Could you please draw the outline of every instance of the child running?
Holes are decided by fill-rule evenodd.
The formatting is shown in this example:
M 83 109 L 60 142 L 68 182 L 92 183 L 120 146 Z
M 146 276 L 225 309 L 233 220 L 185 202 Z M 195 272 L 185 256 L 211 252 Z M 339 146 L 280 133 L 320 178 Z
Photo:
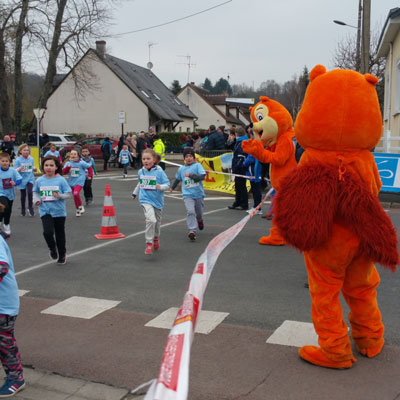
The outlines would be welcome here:
M 203 215 L 204 203 L 204 199 L 205 195 L 202 182 L 206 178 L 206 173 L 201 164 L 196 162 L 194 149 L 190 147 L 185 147 L 183 153 L 185 165 L 181 166 L 178 171 L 170 191 L 174 190 L 179 183 L 182 182 L 182 197 L 183 197 L 187 213 L 187 226 L 189 231 L 188 236 L 191 241 L 196 241 L 197 226 L 200 231 L 204 229 Z
M 42 168 L 44 175 L 37 179 L 33 189 L 34 202 L 39 208 L 39 213 L 42 221 L 43 229 L 43 234 L 50 251 L 50 258 L 57 261 L 58 264 L 66 264 L 66 247 L 65 228 L 66 212 L 65 199 L 71 197 L 71 189 L 65 179 L 61 175 L 61 165 L 57 157 L 47 156 L 42 160 Z
M 12 397 L 25 387 L 21 358 L 14 334 L 15 323 L 19 312 L 20 301 L 19 300 L 18 288 L 16 280 L 11 252 L 6 242 L 3 237 L 4 232 L 1 232 L 0 239 L 0 356 L 2 365 L 6 375 L 4 383 L 0 389 L 0 398 Z
M 34 217 L 33 198 L 33 186 L 35 181 L 34 172 L 36 172 L 36 168 L 34 166 L 34 160 L 31 156 L 29 146 L 26 144 L 20 144 L 17 154 L 17 157 L 14 163 L 14 168 L 21 174 L 22 178 L 22 182 L 17 186 L 20 191 L 21 211 L 21 216 L 26 216 L 26 194 L 28 198 L 28 213 L 30 217 Z
M 62 162 L 62 159 L 60 154 L 58 150 L 57 152 L 57 148 L 55 144 L 51 143 L 49 145 L 49 150 L 45 153 L 43 157 L 50 156 L 48 155 L 53 156 L 59 159 L 60 163 Z
M 3 152 L 0 155 L 0 203 L 5 206 L 4 211 L 0 211 L 0 224 L 4 221 L 3 228 L 4 232 L 8 235 L 11 235 L 10 221 L 12 210 L 13 202 L 15 198 L 15 186 L 21 184 L 22 178 L 18 171 L 11 167 L 10 166 L 10 157 L 8 153 Z
M 69 174 L 68 182 L 73 192 L 73 196 L 76 209 L 76 217 L 79 217 L 85 212 L 80 195 L 80 192 L 83 187 L 85 183 L 85 179 L 86 169 L 90 169 L 92 171 L 88 171 L 89 175 L 93 176 L 93 170 L 90 164 L 80 159 L 78 150 L 74 149 L 70 151 L 70 159 L 65 165 L 62 171 L 63 174 Z
M 162 168 L 156 165 L 156 153 L 151 149 L 145 149 L 142 153 L 142 160 L 143 166 L 138 172 L 138 178 L 139 182 L 132 194 L 132 198 L 135 199 L 139 191 L 139 200 L 143 208 L 146 222 L 145 240 L 146 240 L 145 254 L 149 255 L 153 254 L 153 249 L 158 251 L 160 244 L 160 233 L 162 212 L 164 205 L 164 191 L 168 190 L 170 182 Z
M 88 205 L 93 202 L 92 183 L 94 174 L 98 173 L 97 172 L 95 167 L 95 163 L 93 157 L 91 157 L 89 149 L 87 146 L 83 146 L 82 149 L 82 159 L 86 162 L 90 164 L 92 168 L 92 174 L 90 175 L 91 169 L 85 170 L 85 176 L 84 193 L 85 201 L 86 205 Z
M 130 153 L 128 149 L 128 145 L 124 144 L 120 153 L 118 162 L 123 166 L 124 172 L 123 177 L 125 178 L 127 177 L 128 167 L 130 163 L 131 157 Z

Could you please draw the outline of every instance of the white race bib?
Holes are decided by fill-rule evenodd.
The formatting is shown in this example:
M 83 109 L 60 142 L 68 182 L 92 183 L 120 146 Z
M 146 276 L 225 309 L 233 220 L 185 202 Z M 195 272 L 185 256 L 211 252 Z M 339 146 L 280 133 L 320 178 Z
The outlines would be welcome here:
M 32 172 L 33 170 L 33 165 L 29 163 L 24 163 L 20 165 L 23 167 L 21 171 L 19 172 L 29 173 L 27 172 Z
M 70 176 L 73 177 L 78 177 L 79 175 L 80 169 L 77 167 L 71 167 L 70 172 Z
M 196 182 L 192 179 L 188 177 L 185 177 L 184 182 L 185 189 L 186 188 L 191 188 L 199 186 L 199 182 Z
M 122 155 L 121 159 L 123 160 L 121 161 L 128 161 L 129 160 L 128 155 Z
M 55 192 L 59 192 L 59 186 L 41 186 L 40 189 L 40 196 L 43 202 L 51 201 L 55 201 L 57 199 L 53 196 Z
M 143 189 L 152 190 L 156 190 L 156 186 L 157 182 L 156 180 L 156 176 L 150 176 L 147 175 L 140 177 L 139 182 L 140 188 Z

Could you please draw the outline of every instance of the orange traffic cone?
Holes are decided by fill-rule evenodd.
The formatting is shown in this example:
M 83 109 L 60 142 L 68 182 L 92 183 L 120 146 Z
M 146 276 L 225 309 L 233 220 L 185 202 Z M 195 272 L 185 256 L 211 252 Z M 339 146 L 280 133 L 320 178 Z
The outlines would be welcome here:
M 107 184 L 105 188 L 105 194 L 103 211 L 101 227 L 101 233 L 93 235 L 98 239 L 110 239 L 123 238 L 126 236 L 119 232 L 118 226 L 116 222 L 116 217 L 115 210 L 112 199 L 110 188 L 111 187 Z

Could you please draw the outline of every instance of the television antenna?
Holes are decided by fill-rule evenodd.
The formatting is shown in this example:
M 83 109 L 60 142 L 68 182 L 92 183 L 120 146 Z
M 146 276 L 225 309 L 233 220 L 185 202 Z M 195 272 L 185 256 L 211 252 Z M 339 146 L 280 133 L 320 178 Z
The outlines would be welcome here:
M 150 69 L 154 68 L 153 67 L 153 63 L 151 61 L 151 47 L 152 47 L 158 44 L 159 43 L 153 42 L 148 42 L 149 54 L 149 60 L 147 64 L 147 68 Z
M 196 64 L 192 63 L 191 62 L 191 56 L 189 55 L 179 55 L 176 57 L 181 57 L 186 58 L 187 62 L 181 63 L 177 63 L 179 64 L 186 65 L 188 68 L 187 83 L 189 83 L 190 76 L 190 72 L 191 68 L 196 66 Z

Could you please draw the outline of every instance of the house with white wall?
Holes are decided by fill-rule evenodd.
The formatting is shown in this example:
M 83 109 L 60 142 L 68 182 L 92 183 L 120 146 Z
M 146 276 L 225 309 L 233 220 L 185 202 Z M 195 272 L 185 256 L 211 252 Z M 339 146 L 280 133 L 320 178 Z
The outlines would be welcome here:
M 197 86 L 192 82 L 183 87 L 177 96 L 180 101 L 187 105 L 190 110 L 197 116 L 196 125 L 196 129 L 208 129 L 210 125 L 220 126 L 224 126 L 229 129 L 233 125 L 240 126 L 244 126 L 250 123 L 250 116 L 249 107 L 254 104 L 254 100 L 249 102 L 248 99 L 237 99 L 229 98 L 227 94 L 212 94 L 206 90 Z M 184 131 L 183 125 L 178 124 L 176 131 Z
M 385 78 L 383 121 L 384 123 L 383 130 L 383 138 L 377 149 L 385 152 L 400 153 L 400 8 L 394 8 L 390 10 L 381 33 L 378 45 L 378 50 L 377 57 L 386 57 Z
M 68 74 L 67 73 L 55 88 L 48 99 L 46 112 L 42 121 L 42 131 L 50 133 L 83 133 L 87 135 L 105 135 L 119 137 L 123 128 L 125 132 L 135 132 L 152 130 L 156 132 L 174 131 L 178 123 L 185 130 L 193 131 L 196 115 L 167 88 L 163 83 L 151 70 L 110 55 L 106 53 L 106 41 L 97 41 L 95 49 L 89 49 L 81 59 Z M 86 78 L 92 82 L 86 82 L 85 90 L 80 89 L 76 83 Z M 121 120 L 121 113 L 126 117 Z

